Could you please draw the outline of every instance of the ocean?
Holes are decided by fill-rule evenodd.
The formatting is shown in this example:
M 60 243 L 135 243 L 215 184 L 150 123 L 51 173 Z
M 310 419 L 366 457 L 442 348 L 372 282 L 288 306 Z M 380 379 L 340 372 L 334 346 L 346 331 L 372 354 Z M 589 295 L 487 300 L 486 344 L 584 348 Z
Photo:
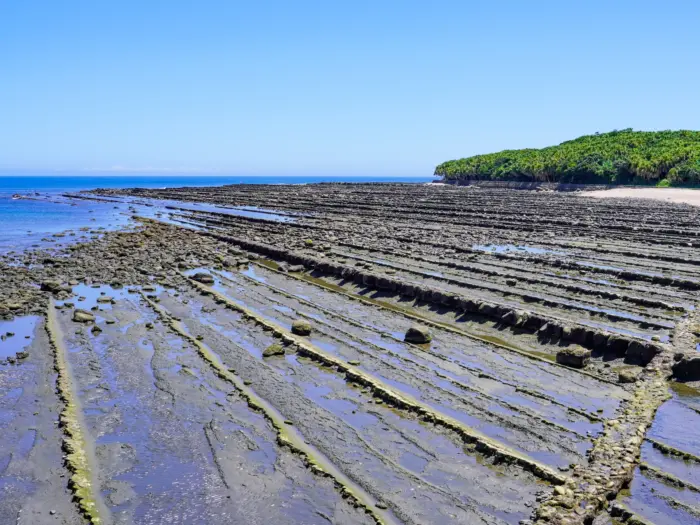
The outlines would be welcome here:
M 229 184 L 305 184 L 323 182 L 430 182 L 435 177 L 363 176 L 221 176 L 177 175 L 109 175 L 87 176 L 34 176 L 0 175 L 0 195 L 31 191 L 44 192 L 70 192 L 98 188 L 120 188 L 139 187 L 150 188 L 196 186 L 215 186 Z
M 0 254 L 35 247 L 60 244 L 89 236 L 79 229 L 115 229 L 127 226 L 131 221 L 127 205 L 67 199 L 62 194 L 97 188 L 124 188 L 133 187 L 156 188 L 194 186 L 213 186 L 229 184 L 305 184 L 323 182 L 407 182 L 422 183 L 432 181 L 433 177 L 343 176 L 212 176 L 178 175 L 138 175 L 62 176 L 22 176 L 9 175 L 0 177 Z M 74 230 L 74 234 L 67 237 L 55 236 L 67 230 Z M 12 199 L 15 193 L 29 198 Z

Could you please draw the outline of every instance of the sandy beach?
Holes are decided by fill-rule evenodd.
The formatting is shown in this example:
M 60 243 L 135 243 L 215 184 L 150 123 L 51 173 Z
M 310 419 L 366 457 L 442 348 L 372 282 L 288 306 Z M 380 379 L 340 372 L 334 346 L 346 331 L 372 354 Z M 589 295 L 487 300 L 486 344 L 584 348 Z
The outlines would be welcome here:
M 612 188 L 614 189 L 582 192 L 578 195 L 599 198 L 625 198 L 646 199 L 661 200 L 667 202 L 691 204 L 689 205 L 700 206 L 700 190 L 694 189 L 670 188 Z

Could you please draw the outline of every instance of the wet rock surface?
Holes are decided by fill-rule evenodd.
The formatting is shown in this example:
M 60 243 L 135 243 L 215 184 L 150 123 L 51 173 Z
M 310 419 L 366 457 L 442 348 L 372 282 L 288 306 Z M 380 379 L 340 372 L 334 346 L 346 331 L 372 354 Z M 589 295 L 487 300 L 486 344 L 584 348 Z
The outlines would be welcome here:
M 100 233 L 92 242 L 1 256 L 0 315 L 1 328 L 0 384 L 7 385 L 6 403 L 21 418 L 0 428 L 9 461 L 4 474 L 14 493 L 0 505 L 0 515 L 9 519 L 21 508 L 38 523 L 53 523 L 52 508 L 65 523 L 81 522 L 77 509 L 98 508 L 104 523 L 282 523 L 605 523 L 604 519 L 696 524 L 699 442 L 689 429 L 700 422 L 697 297 L 700 287 L 699 209 L 664 203 L 585 199 L 574 195 L 472 187 L 319 184 L 315 185 L 100 191 L 84 199 L 132 199 L 145 207 L 151 198 L 169 200 L 161 222 L 146 218 L 130 231 Z M 67 398 L 55 390 L 49 346 L 24 342 L 23 319 L 44 319 L 49 307 L 58 318 L 52 334 L 65 348 L 69 385 L 80 402 L 80 416 L 65 426 L 53 425 Z M 67 480 L 80 475 L 58 455 L 62 441 L 78 447 L 89 461 L 94 490 L 73 494 Z M 21 454 L 37 428 L 41 453 Z M 79 427 L 86 438 L 76 445 L 64 433 Z M 39 511 L 37 498 L 52 502 Z

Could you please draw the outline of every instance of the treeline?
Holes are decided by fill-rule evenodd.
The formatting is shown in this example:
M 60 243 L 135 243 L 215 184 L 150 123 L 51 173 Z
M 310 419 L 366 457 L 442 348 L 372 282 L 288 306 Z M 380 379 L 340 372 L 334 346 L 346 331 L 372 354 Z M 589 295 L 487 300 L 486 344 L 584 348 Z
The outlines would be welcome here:
M 509 150 L 444 162 L 435 168 L 435 174 L 449 181 L 488 180 L 582 183 L 684 185 L 700 185 L 700 131 L 675 131 L 643 132 L 626 129 L 607 133 L 584 136 L 558 145 L 539 149 Z

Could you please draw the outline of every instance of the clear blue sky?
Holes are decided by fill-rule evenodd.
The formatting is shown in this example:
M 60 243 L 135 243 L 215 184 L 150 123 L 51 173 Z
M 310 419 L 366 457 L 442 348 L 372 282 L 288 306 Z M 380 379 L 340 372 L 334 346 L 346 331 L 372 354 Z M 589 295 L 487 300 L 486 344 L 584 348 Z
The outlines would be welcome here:
M 0 170 L 195 170 L 245 175 L 320 174 L 427 175 L 442 160 L 509 148 L 541 147 L 589 133 L 627 127 L 642 129 L 700 129 L 700 0 L 415 1 L 401 0 L 254 1 L 0 0 Z

